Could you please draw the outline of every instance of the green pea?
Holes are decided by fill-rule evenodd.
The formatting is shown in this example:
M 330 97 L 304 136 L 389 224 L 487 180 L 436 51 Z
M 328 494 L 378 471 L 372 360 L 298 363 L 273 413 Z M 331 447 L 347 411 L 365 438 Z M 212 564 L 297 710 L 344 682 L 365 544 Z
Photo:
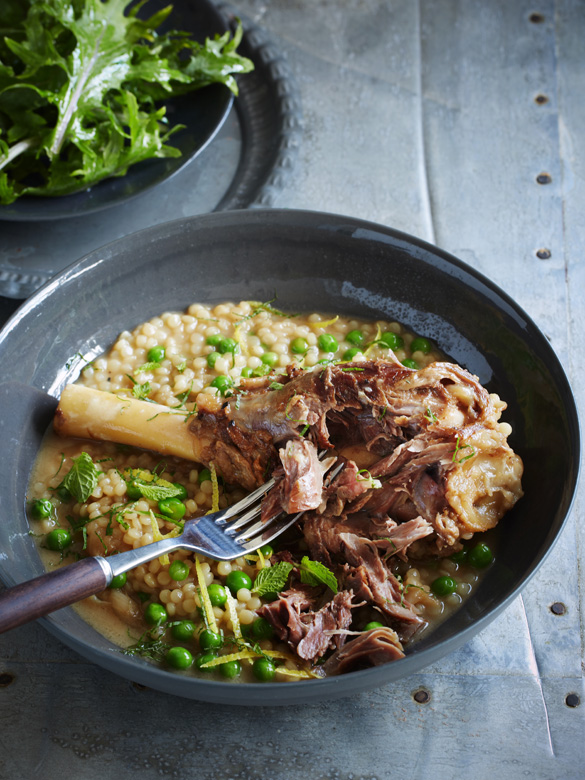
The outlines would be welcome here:
M 149 349 L 147 356 L 147 362 L 160 363 L 165 359 L 166 351 L 164 347 L 160 345 L 156 345 Z
M 406 367 L 417 370 L 419 369 L 419 365 L 418 364 L 415 360 L 407 358 L 401 363 Z
M 221 342 L 223 337 L 219 334 L 212 334 L 206 338 L 206 344 L 210 346 L 217 346 Z
M 291 351 L 296 354 L 305 354 L 309 347 L 308 342 L 302 337 L 297 337 L 292 340 L 290 347 Z
M 259 550 L 265 558 L 269 558 L 274 554 L 274 550 L 272 546 L 268 544 L 266 544 L 259 548 Z
M 194 623 L 189 620 L 182 620 L 173 624 L 171 628 L 171 634 L 174 639 L 181 642 L 190 640 L 193 636 L 196 628 Z
M 261 359 L 262 363 L 268 366 L 273 367 L 277 364 L 279 360 L 279 355 L 276 353 L 271 351 L 267 351 L 263 353 Z
M 351 331 L 346 335 L 345 340 L 349 343 L 357 347 L 362 347 L 364 342 L 364 333 L 360 330 L 356 329 Z
M 45 539 L 47 548 L 53 551 L 62 551 L 72 544 L 72 539 L 71 533 L 65 529 L 58 528 L 51 531 L 47 534 Z
M 253 370 L 252 368 L 248 366 L 244 366 L 241 370 L 241 376 L 244 378 L 250 378 L 253 374 Z
M 158 510 L 164 515 L 175 521 L 180 521 L 185 514 L 186 510 L 186 505 L 178 498 L 172 497 L 170 498 L 161 499 L 158 503 Z
M 127 574 L 128 573 L 124 572 L 120 574 L 113 577 L 108 587 L 111 589 L 121 589 L 126 584 L 127 578 Z
M 199 636 L 199 644 L 202 650 L 207 651 L 217 649 L 221 647 L 223 643 L 223 639 L 221 635 L 208 629 L 204 629 Z
M 442 597 L 450 595 L 456 592 L 457 584 L 453 578 L 446 576 L 440 576 L 431 583 L 431 590 L 436 596 Z
M 431 342 L 427 339 L 423 337 L 418 337 L 412 340 L 410 347 L 412 352 L 420 351 L 427 355 L 430 352 L 432 347 Z
M 126 482 L 126 491 L 128 498 L 134 501 L 139 500 L 142 496 L 142 491 L 140 485 L 136 479 L 132 479 Z
M 234 383 L 232 378 L 228 376 L 224 375 L 219 375 L 215 377 L 211 383 L 211 386 L 218 389 L 223 396 L 229 389 L 233 387 Z
M 209 663 L 217 657 L 215 653 L 204 653 L 197 656 L 195 660 L 195 664 L 196 668 L 203 672 L 208 673 L 214 672 L 216 667 L 204 667 L 204 664 Z
M 274 634 L 274 629 L 271 623 L 263 617 L 257 617 L 252 623 L 252 634 L 256 640 L 271 639 Z
M 181 670 L 187 669 L 191 667 L 194 659 L 190 651 L 184 647 L 174 646 L 167 651 L 165 658 L 166 663 L 173 668 Z
M 240 570 L 233 570 L 226 576 L 226 585 L 230 590 L 234 597 L 241 588 L 251 588 L 252 584 L 251 578 L 244 572 Z
M 404 347 L 404 341 L 402 337 L 391 331 L 387 331 L 382 334 L 379 340 L 379 346 L 382 348 L 387 348 L 391 349 L 395 351 Z
M 319 349 L 325 352 L 336 352 L 339 347 L 337 339 L 331 334 L 326 333 L 322 334 L 318 337 L 318 345 Z
M 198 481 L 200 484 L 205 481 L 210 481 L 211 479 L 211 473 L 209 469 L 205 468 L 199 472 L 198 479 Z
M 144 619 L 147 624 L 153 626 L 158 626 L 167 621 L 168 617 L 167 611 L 163 605 L 159 603 L 155 602 L 148 604 L 144 612 Z
M 252 637 L 251 625 L 249 624 L 241 624 L 240 629 L 241 627 L 241 632 L 243 637 L 247 639 L 251 639 Z
M 177 581 L 181 581 L 185 579 L 189 576 L 190 569 L 188 565 L 184 562 L 180 560 L 173 560 L 170 565 L 168 572 L 171 579 Z
M 188 496 L 188 492 L 184 485 L 181 484 L 181 483 L 176 482 L 172 483 L 175 488 L 180 491 L 175 497 L 182 501 L 186 499 Z
M 342 360 L 346 362 L 351 362 L 358 354 L 362 353 L 362 350 L 356 347 L 353 347 L 346 350 L 342 356 Z
M 227 337 L 220 339 L 217 345 L 217 349 L 220 353 L 224 354 L 229 353 L 235 353 L 238 349 L 239 345 L 234 339 Z
M 371 621 L 364 626 L 364 631 L 368 631 L 379 628 L 383 628 L 384 624 L 380 622 L 376 621 Z
M 463 548 L 450 556 L 449 556 L 452 561 L 458 564 L 462 564 L 467 562 L 468 557 L 468 553 L 467 549 Z
M 475 568 L 486 568 L 493 560 L 493 554 L 489 546 L 484 543 L 479 543 L 468 552 L 468 563 Z
M 260 657 L 255 660 L 252 667 L 254 676 L 260 681 L 265 682 L 269 682 L 273 680 L 275 676 L 276 670 L 274 663 L 269 659 L 264 657 Z
M 224 678 L 229 679 L 233 679 L 240 675 L 241 671 L 241 663 L 237 660 L 233 660 L 219 665 L 219 669 L 220 673 Z
M 31 504 L 31 512 L 34 519 L 39 520 L 49 518 L 53 512 L 53 505 L 51 501 L 47 499 L 38 499 Z
M 211 602 L 212 606 L 216 606 L 221 607 L 225 604 L 227 600 L 227 596 L 225 588 L 221 584 L 217 583 L 211 583 L 207 588 L 209 597 Z
M 206 356 L 207 363 L 210 368 L 214 368 L 217 361 L 221 356 L 219 352 L 213 351 Z

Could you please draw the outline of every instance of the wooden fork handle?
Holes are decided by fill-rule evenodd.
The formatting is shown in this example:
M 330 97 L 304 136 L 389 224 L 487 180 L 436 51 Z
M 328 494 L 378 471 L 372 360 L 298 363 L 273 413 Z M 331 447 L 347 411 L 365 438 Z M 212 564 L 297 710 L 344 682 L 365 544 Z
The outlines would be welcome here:
M 8 589 L 0 594 L 0 633 L 7 631 L 104 590 L 111 579 L 111 571 L 108 577 L 109 564 L 99 558 L 87 558 Z

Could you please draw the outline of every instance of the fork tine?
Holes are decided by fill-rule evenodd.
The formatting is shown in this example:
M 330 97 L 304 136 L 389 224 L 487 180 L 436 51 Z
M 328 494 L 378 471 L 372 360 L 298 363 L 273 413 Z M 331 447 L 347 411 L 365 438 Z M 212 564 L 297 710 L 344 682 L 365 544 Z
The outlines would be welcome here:
M 245 542 L 253 543 L 252 540 L 257 534 L 261 534 L 263 540 L 265 531 L 273 530 L 275 521 L 282 518 L 282 522 L 277 524 L 279 530 L 274 532 L 270 538 L 272 539 L 277 535 L 285 530 L 296 522 L 305 512 L 301 512 L 293 516 L 280 514 L 266 522 L 260 520 L 233 539 L 236 543 L 245 545 L 248 550 Z M 327 475 L 330 480 L 335 479 L 344 467 L 343 462 Z M 268 541 L 268 540 L 259 543 L 255 549 Z M 258 515 L 260 511 L 259 507 L 254 514 Z M 235 523 L 230 526 L 230 530 L 234 528 L 236 524 Z M 251 516 L 247 519 L 254 519 Z M 249 515 L 252 515 L 250 511 Z
M 275 482 L 274 478 L 272 478 L 238 502 L 225 510 L 216 518 L 215 522 L 220 525 L 226 522 L 243 510 L 253 504 L 273 487 Z
M 242 541 L 242 536 L 236 540 L 243 548 L 247 552 L 254 552 L 264 545 L 271 542 L 289 528 L 293 526 L 305 512 L 300 512 L 295 515 L 283 515 L 278 523 L 271 522 L 265 525 L 261 535 L 247 541 Z
M 232 522 L 225 526 L 224 531 L 226 534 L 230 534 L 242 528 L 248 523 L 256 518 L 261 512 L 261 505 L 258 504 Z

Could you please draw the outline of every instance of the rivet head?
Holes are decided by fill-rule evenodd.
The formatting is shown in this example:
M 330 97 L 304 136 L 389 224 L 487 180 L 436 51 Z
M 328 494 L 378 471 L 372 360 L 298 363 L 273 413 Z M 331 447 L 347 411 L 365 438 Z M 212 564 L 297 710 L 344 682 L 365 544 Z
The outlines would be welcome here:
M 0 687 L 6 687 L 13 683 L 15 678 L 11 673 L 5 672 L 0 674 Z
M 538 94 L 535 98 L 536 103 L 541 105 L 546 104 L 549 100 L 549 99 L 546 95 L 542 94 Z
M 429 702 L 431 697 L 429 692 L 424 689 L 419 689 L 413 694 L 413 698 L 417 703 L 421 704 L 425 704 Z
M 547 173 L 540 173 L 536 178 L 537 183 L 544 185 L 552 182 L 552 177 Z
M 564 615 L 567 610 L 566 605 L 561 602 L 554 602 L 550 607 L 551 612 L 556 615 Z
M 580 696 L 576 693 L 570 693 L 565 697 L 565 702 L 568 707 L 574 708 L 579 706 L 581 702 L 580 701 Z
M 538 13 L 531 13 L 529 17 L 529 21 L 532 23 L 537 24 L 543 23 L 545 21 L 545 17 L 542 14 Z
M 536 251 L 536 255 L 539 259 L 543 260 L 550 259 L 551 255 L 551 251 L 549 249 L 545 248 L 541 248 Z

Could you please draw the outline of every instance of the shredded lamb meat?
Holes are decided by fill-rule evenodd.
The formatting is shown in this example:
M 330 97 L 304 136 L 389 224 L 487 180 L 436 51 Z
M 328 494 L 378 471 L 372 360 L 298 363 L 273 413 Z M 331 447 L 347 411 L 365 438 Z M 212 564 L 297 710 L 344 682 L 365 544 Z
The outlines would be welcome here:
M 277 390 L 264 381 L 243 382 L 236 397 L 226 400 L 221 409 L 201 407 L 190 425 L 192 433 L 209 443 L 203 455 L 216 465 L 226 480 L 253 489 L 273 473 L 277 484 L 265 499 L 262 516 L 266 521 L 283 511 L 289 514 L 305 512 L 298 524 L 312 558 L 333 570 L 342 589 L 319 606 L 301 583 L 260 609 L 280 639 L 287 642 L 301 657 L 314 662 L 335 649 L 324 668 L 334 674 L 365 664 L 372 665 L 403 656 L 400 640 L 408 641 L 424 622 L 405 596 L 401 581 L 391 572 L 391 559 L 450 554 L 460 548 L 460 539 L 493 527 L 521 495 L 522 462 L 509 446 L 498 422 L 505 405 L 486 391 L 475 376 L 456 365 L 440 361 L 420 370 L 408 369 L 392 356 L 389 360 L 332 365 L 304 371 L 291 366 Z M 383 614 L 391 628 L 368 632 L 342 646 L 352 619 L 352 605 L 366 603 Z M 337 458 L 345 467 L 332 479 L 328 469 Z M 360 452 L 370 465 L 368 471 L 358 466 Z M 319 450 L 329 454 L 319 460 Z

